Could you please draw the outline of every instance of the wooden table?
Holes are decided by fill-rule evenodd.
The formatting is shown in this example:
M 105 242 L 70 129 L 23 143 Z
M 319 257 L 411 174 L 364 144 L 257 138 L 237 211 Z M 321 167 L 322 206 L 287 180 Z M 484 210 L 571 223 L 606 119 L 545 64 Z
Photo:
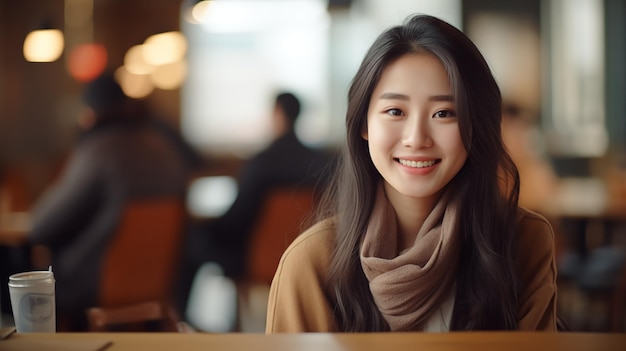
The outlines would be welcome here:
M 591 177 L 587 178 L 564 178 L 560 180 L 558 193 L 553 204 L 548 209 L 545 214 L 559 221 L 563 233 L 570 249 L 577 253 L 583 259 L 591 248 L 602 245 L 609 246 L 613 244 L 613 237 L 618 231 L 613 228 L 619 228 L 626 223 L 626 188 L 622 189 L 623 185 L 617 186 L 608 186 L 605 180 Z
M 0 342 L 0 351 L 38 350 L 91 351 L 99 350 L 114 351 L 147 351 L 172 350 L 176 351 L 199 350 L 209 351 L 214 350 L 297 351 L 342 351 L 353 350 L 366 351 L 370 350 L 399 351 L 411 350 L 442 351 L 474 350 L 479 351 L 518 351 L 567 350 L 622 351 L 626 349 L 626 334 L 561 333 L 485 332 L 465 332 L 461 333 L 381 333 L 359 334 L 285 334 L 275 335 L 251 334 L 160 333 L 68 333 L 46 334 L 14 334 L 7 339 Z

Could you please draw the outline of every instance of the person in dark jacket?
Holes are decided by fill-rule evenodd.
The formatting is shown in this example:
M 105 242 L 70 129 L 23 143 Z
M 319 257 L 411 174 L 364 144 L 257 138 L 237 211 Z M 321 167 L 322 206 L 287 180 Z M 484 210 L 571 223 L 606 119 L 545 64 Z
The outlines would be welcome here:
M 60 177 L 38 200 L 32 215 L 32 226 L 25 239 L 34 244 L 44 245 L 49 248 L 56 282 L 56 305 L 59 330 L 81 331 L 86 329 L 85 309 L 96 304 L 101 265 L 107 245 L 112 238 L 126 203 L 133 200 L 166 196 L 183 196 L 186 186 L 188 166 L 170 140 L 152 126 L 147 115 L 134 113 L 134 101 L 127 98 L 112 75 L 105 74 L 86 85 L 83 97 L 86 108 L 79 123 L 85 130 L 79 139 Z M 146 245 L 151 240 L 146 236 Z
M 254 225 L 258 222 L 261 209 L 269 193 L 275 189 L 290 189 L 307 188 L 322 192 L 332 172 L 334 156 L 331 151 L 306 146 L 298 138 L 295 131 L 295 126 L 301 111 L 301 102 L 292 92 L 283 92 L 276 95 L 272 117 L 274 139 L 267 147 L 245 162 L 239 175 L 237 196 L 230 208 L 220 217 L 195 230 L 189 237 L 187 269 L 185 268 L 182 297 L 185 300 L 197 269 L 203 262 L 214 262 L 221 266 L 224 275 L 234 279 L 242 278 L 245 274 L 247 248 Z

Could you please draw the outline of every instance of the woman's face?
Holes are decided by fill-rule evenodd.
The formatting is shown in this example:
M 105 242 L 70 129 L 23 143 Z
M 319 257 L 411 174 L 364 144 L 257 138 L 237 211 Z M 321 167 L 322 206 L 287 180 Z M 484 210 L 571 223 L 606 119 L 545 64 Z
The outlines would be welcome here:
M 388 196 L 394 196 L 393 192 L 407 197 L 428 200 L 436 199 L 442 190 L 461 169 L 467 158 L 467 153 L 461 139 L 456 112 L 456 108 L 446 70 L 440 61 L 433 54 L 421 53 L 401 56 L 386 67 L 370 99 L 367 120 L 367 127 L 361 135 L 367 140 L 370 153 L 373 163 L 384 179 Z

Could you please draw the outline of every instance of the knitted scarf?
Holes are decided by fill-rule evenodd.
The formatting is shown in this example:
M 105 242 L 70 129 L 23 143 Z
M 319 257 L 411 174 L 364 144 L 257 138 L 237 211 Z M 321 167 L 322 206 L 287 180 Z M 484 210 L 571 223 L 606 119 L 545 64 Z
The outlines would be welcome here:
M 453 287 L 460 248 L 460 238 L 455 228 L 457 204 L 449 200 L 449 194 L 444 194 L 427 218 L 418 233 L 414 245 L 404 252 L 399 253 L 396 214 L 381 185 L 378 189 L 375 205 L 361 247 L 360 258 L 362 267 L 367 278 L 374 301 L 393 331 L 421 330 L 424 323 L 446 298 Z

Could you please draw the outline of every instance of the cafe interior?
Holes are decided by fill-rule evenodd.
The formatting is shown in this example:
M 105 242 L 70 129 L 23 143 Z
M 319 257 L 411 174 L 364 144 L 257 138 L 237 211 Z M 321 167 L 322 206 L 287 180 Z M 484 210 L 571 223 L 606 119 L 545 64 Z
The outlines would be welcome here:
M 303 101 L 302 115 L 295 128 L 299 139 L 309 147 L 337 151 L 343 140 L 348 85 L 368 47 L 382 29 L 401 22 L 408 14 L 420 12 L 438 16 L 464 31 L 485 55 L 503 95 L 502 136 L 521 176 L 520 204 L 547 217 L 554 228 L 558 274 L 558 311 L 571 330 L 585 332 L 626 332 L 626 53 L 626 0 L 619 0 L 187 0 L 0 0 L 0 232 L 29 231 L 31 211 L 47 188 L 59 177 L 78 139 L 76 119 L 82 107 L 82 88 L 104 71 L 111 71 L 127 96 L 144 104 L 204 161 L 189 177 L 182 215 L 187 222 L 214 221 L 230 207 L 238 192 L 237 175 L 246 161 L 271 141 L 270 117 L 274 90 L 293 90 Z M 198 269 L 186 311 L 176 311 L 149 298 L 124 309 L 103 307 L 90 312 L 92 330 L 106 330 L 108 323 L 160 319 L 173 324 L 166 330 L 185 328 L 208 333 L 232 332 L 263 333 L 270 282 L 287 239 L 270 235 L 288 219 L 307 214 L 292 214 L 289 203 L 267 204 L 249 247 L 249 271 L 243 281 L 228 280 L 209 262 Z M 182 224 L 154 225 L 155 218 L 167 218 L 172 214 L 163 208 L 139 214 L 126 232 L 154 234 L 166 227 L 179 239 L 186 234 Z M 2 243 L 1 305 L 3 326 L 13 323 L 7 284 L 14 247 Z M 158 287 L 166 290 L 174 286 L 178 254 L 166 254 L 157 265 L 165 267 Z M 49 270 L 50 258 L 46 246 L 27 246 L 30 268 Z M 142 250 L 122 247 L 114 259 L 132 258 L 150 268 L 150 258 L 141 258 Z M 299 234 L 291 222 L 289 241 Z M 111 291 L 124 284 L 113 278 Z M 129 264 L 122 261 L 106 267 L 123 267 Z M 152 286 L 149 282 L 131 285 Z M 119 290 L 117 294 L 136 294 Z

